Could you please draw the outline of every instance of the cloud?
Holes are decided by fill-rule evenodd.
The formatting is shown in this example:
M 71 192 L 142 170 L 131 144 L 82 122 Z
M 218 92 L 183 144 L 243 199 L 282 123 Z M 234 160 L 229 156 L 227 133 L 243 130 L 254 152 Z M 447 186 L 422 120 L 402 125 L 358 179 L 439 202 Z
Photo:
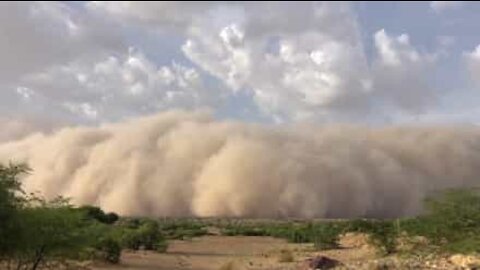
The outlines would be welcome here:
M 111 29 L 107 30 L 105 24 L 98 18 L 79 13 L 63 3 L 55 2 L 6 2 L 0 4 L 0 16 L 2 20 L 0 40 L 0 67 L 2 71 L 0 75 L 0 84 L 12 83 L 26 74 L 42 70 L 47 67 L 81 57 L 87 57 L 94 58 L 102 53 L 114 51 L 122 48 L 122 40 Z
M 0 161 L 27 161 L 34 170 L 23 182 L 27 191 L 38 191 L 49 198 L 61 195 L 71 197 L 75 204 L 94 204 L 125 215 L 171 216 L 298 217 L 310 218 L 315 217 L 396 217 L 420 213 L 423 198 L 431 192 L 454 187 L 477 187 L 480 183 L 479 153 L 480 132 L 478 128 L 465 126 L 437 127 L 414 127 L 402 126 L 382 128 L 371 128 L 343 125 L 269 127 L 242 123 L 216 121 L 204 113 L 186 113 L 179 110 L 119 123 L 93 127 L 66 128 L 47 136 L 38 134 L 19 141 L 0 144 Z
M 40 122 L 79 123 L 76 116 L 64 110 L 51 96 L 40 93 L 24 84 L 26 78 L 52 69 L 56 69 L 76 61 L 93 61 L 99 58 L 127 49 L 116 28 L 111 28 L 110 24 L 101 18 L 73 8 L 68 3 L 56 2 L 6 2 L 0 4 L 0 16 L 2 20 L 0 27 L 0 67 L 1 71 L 0 76 L 0 113 L 5 117 L 20 119 L 36 119 Z M 52 82 L 54 88 L 58 89 L 62 86 Z M 63 86 L 68 87 L 59 92 L 69 92 L 68 84 Z
M 415 112 L 420 112 L 430 105 L 435 103 L 435 94 L 429 84 L 429 74 L 433 68 L 433 64 L 435 61 L 435 55 L 429 54 L 423 54 L 417 51 L 410 43 L 410 37 L 406 34 L 402 34 L 396 37 L 389 36 L 383 29 L 375 33 L 374 38 L 375 46 L 377 53 L 377 57 L 374 62 L 373 67 L 374 84 L 375 94 L 377 98 L 384 98 L 389 105 L 395 107 L 408 111 Z
M 19 94 L 30 103 L 35 103 L 40 98 L 47 100 L 86 120 L 97 121 L 116 120 L 131 116 L 172 108 L 180 108 L 189 109 L 212 106 L 221 102 L 223 94 L 216 84 L 207 84 L 197 70 L 174 63 L 170 66 L 164 66 L 158 67 L 141 53 L 131 48 L 128 54 L 121 56 L 111 56 L 95 61 L 74 61 L 66 65 L 55 66 L 43 72 L 31 74 L 22 80 L 22 89 Z M 30 95 L 36 95 L 36 99 Z
M 437 100 L 429 84 L 433 63 L 445 50 L 432 53 L 421 51 L 414 46 L 407 34 L 396 36 L 381 29 L 373 37 L 373 54 L 370 55 L 369 38 L 365 38 L 353 7 L 348 3 L 308 2 L 263 2 L 259 3 L 237 2 L 187 3 L 169 2 L 89 2 L 77 6 L 66 3 L 4 3 L 0 13 L 5 22 L 1 27 L 0 46 L 1 68 L 6 71 L 0 74 L 0 111 L 12 115 L 43 115 L 42 118 L 62 119 L 61 122 L 83 123 L 104 122 L 176 107 L 187 109 L 207 107 L 224 112 L 229 100 L 241 97 L 245 100 L 236 103 L 252 104 L 255 118 L 278 122 L 303 121 L 376 121 L 376 115 L 400 112 L 416 114 L 423 111 Z M 442 47 L 448 47 L 449 40 L 444 38 Z M 136 48 L 127 54 L 128 48 Z
M 438 13 L 442 12 L 446 10 L 459 8 L 460 7 L 464 5 L 464 1 L 431 1 L 430 4 L 430 8 L 434 11 Z
M 464 57 L 466 61 L 467 69 L 471 78 L 473 82 L 480 86 L 480 77 L 479 79 L 480 73 L 480 45 L 478 45 L 473 51 L 464 53 Z
M 143 23 L 151 26 L 167 28 L 178 30 L 183 30 L 189 27 L 196 21 L 199 16 L 218 4 L 213 2 L 193 1 L 177 2 L 173 1 L 158 1 L 154 2 L 148 1 L 124 1 L 120 2 L 114 1 L 91 1 L 86 3 L 87 8 L 95 12 L 104 13 L 121 22 L 127 20 Z
M 430 88 L 428 75 L 436 58 L 435 54 L 421 53 L 412 46 L 408 34 L 391 37 L 383 30 L 378 31 L 374 36 L 376 55 L 371 65 L 367 60 L 355 17 L 348 5 L 316 4 L 305 4 L 291 13 L 288 4 L 260 4 L 250 11 L 247 5 L 244 19 L 217 29 L 207 24 L 204 28 L 198 27 L 196 32 L 189 36 L 182 49 L 187 57 L 214 76 L 222 80 L 234 91 L 252 91 L 254 99 L 261 111 L 279 121 L 295 121 L 337 119 L 355 120 L 359 115 L 369 119 L 374 113 L 387 108 L 407 112 L 418 113 L 435 102 L 434 92 Z M 287 25 L 275 22 L 290 18 L 295 23 Z M 259 14 L 270 14 L 267 20 Z M 265 10 L 274 10 L 271 14 Z
M 207 21 L 196 27 L 189 36 L 183 47 L 183 51 L 188 58 L 214 76 L 225 82 L 234 91 L 252 91 L 254 99 L 263 112 L 283 121 L 311 119 L 338 108 L 355 110 L 356 102 L 351 101 L 368 90 L 367 66 L 355 21 L 349 7 L 345 5 L 334 5 L 326 3 L 305 3 L 292 10 L 291 3 L 264 3 L 253 6 L 246 5 L 243 9 L 244 17 L 236 21 L 231 21 L 224 25 L 218 26 Z M 285 21 L 292 21 L 286 25 Z
M 186 57 L 202 69 L 228 86 L 234 96 L 240 91 L 247 91 L 263 114 L 280 121 L 302 120 L 324 118 L 332 115 L 332 110 L 347 115 L 364 109 L 364 99 L 358 97 L 369 91 L 371 82 L 367 75 L 368 69 L 353 12 L 348 4 L 314 3 L 259 3 L 227 2 L 207 3 L 186 3 L 162 2 L 158 3 L 142 2 L 89 2 L 86 6 L 89 11 L 98 14 L 107 14 L 109 18 L 121 23 L 137 23 L 160 32 L 171 31 L 183 36 L 186 40 L 182 48 Z

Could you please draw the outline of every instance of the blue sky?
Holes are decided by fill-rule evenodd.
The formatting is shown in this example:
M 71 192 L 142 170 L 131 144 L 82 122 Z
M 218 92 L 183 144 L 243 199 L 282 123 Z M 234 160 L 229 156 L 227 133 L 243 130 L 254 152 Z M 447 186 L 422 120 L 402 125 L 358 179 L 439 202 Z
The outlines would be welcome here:
M 438 113 L 438 117 L 445 117 L 444 121 L 450 121 L 450 117 L 458 121 L 477 122 L 479 115 L 462 115 L 466 110 L 474 108 L 479 101 L 477 94 L 477 85 L 472 85 L 465 64 L 464 54 L 479 45 L 480 33 L 478 26 L 480 22 L 480 5 L 475 2 L 459 2 L 454 6 L 437 11 L 431 7 L 431 2 L 356 2 L 354 6 L 361 27 L 367 54 L 371 58 L 374 50 L 371 37 L 379 29 L 385 29 L 393 33 L 407 33 L 410 37 L 413 45 L 421 51 L 428 52 L 433 52 L 440 49 L 443 41 L 449 43 L 445 49 L 445 54 L 435 67 L 432 83 L 436 90 L 443 94 L 441 104 L 437 104 L 437 108 L 432 109 L 434 114 Z
M 0 68 L 4 71 L 0 78 L 0 121 L 22 123 L 21 127 L 32 125 L 37 128 L 67 125 L 93 125 L 175 109 L 192 110 L 209 110 L 218 118 L 272 124 L 299 122 L 384 124 L 407 123 L 480 123 L 480 75 L 480 49 L 476 55 L 475 50 L 480 43 L 480 5 L 476 2 L 362 2 L 324 3 L 320 2 L 284 3 L 205 2 L 199 3 L 155 2 L 50 2 L 2 3 L 0 9 Z

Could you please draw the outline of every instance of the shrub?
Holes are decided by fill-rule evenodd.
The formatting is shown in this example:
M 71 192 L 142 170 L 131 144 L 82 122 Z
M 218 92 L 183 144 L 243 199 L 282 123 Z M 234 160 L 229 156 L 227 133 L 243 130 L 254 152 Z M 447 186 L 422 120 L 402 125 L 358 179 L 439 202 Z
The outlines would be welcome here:
M 115 223 L 118 219 L 119 218 L 117 214 L 112 212 L 107 214 L 101 209 L 98 207 L 92 206 L 86 205 L 88 206 L 82 206 L 77 209 L 84 213 L 85 217 L 88 219 L 96 220 L 99 222 L 106 224 L 111 224 Z
M 439 247 L 441 251 L 463 253 L 480 252 L 480 238 L 476 235 L 480 235 L 480 195 L 477 189 L 452 189 L 430 196 L 426 201 L 426 213 L 422 216 L 401 222 L 402 229 L 406 230 L 411 235 L 420 235 L 426 237 L 430 242 Z
M 154 250 L 157 252 L 163 253 L 167 251 L 168 247 L 168 244 L 165 239 L 164 241 L 163 239 L 159 241 L 154 245 Z
M 122 247 L 128 249 L 135 250 L 139 250 L 141 246 L 141 238 L 137 230 L 127 228 L 122 231 L 120 238 L 120 242 Z
M 125 248 L 135 250 L 137 250 L 142 248 L 146 250 L 154 250 L 163 252 L 167 249 L 167 244 L 160 230 L 157 222 L 152 220 L 144 220 L 139 222 L 138 227 L 135 223 L 135 226 L 126 225 L 126 228 L 123 228 L 120 238 L 121 245 Z
M 179 221 L 173 220 L 163 222 L 159 224 L 159 229 L 162 231 L 164 236 L 168 239 L 188 239 L 201 236 L 208 234 L 208 231 L 204 227 L 204 225 L 195 222 L 189 221 L 185 221 L 181 220 Z
M 119 218 L 119 216 L 115 213 L 111 212 L 107 214 L 104 217 L 104 222 L 102 223 L 111 224 L 112 224 L 116 222 Z
M 471 237 L 468 237 L 449 243 L 445 246 L 444 250 L 454 253 L 468 254 L 473 253 L 480 253 L 480 237 L 476 235 L 472 235 Z
M 346 231 L 353 232 L 365 233 L 369 235 L 370 243 L 378 248 L 381 252 L 386 254 L 390 254 L 396 251 L 396 241 L 398 234 L 398 230 L 395 224 L 395 221 L 387 220 L 369 220 L 359 219 L 349 222 L 346 226 Z
M 160 233 L 158 223 L 154 221 L 146 221 L 137 229 L 137 233 L 141 244 L 145 250 L 154 250 L 154 245 L 158 243 L 158 242 L 162 237 Z
M 140 219 L 136 218 L 129 218 L 124 220 L 122 225 L 127 228 L 133 229 L 137 229 L 142 223 L 142 221 Z
M 112 239 L 108 238 L 105 238 L 101 240 L 95 245 L 96 250 L 97 250 L 95 258 L 100 260 L 115 264 L 119 262 L 121 253 L 121 248 L 118 242 Z
M 421 218 L 421 221 L 428 225 L 428 229 L 425 233 L 435 240 L 440 240 L 443 238 L 452 241 L 463 238 L 466 233 L 480 231 L 480 197 L 477 191 L 473 190 L 449 190 L 445 192 L 431 197 L 426 200 L 426 204 L 427 212 L 425 216 Z
M 314 247 L 319 250 L 333 249 L 338 247 L 338 240 L 339 236 L 342 231 L 341 225 L 332 222 L 330 223 L 320 224 L 313 228 L 312 229 L 313 233 L 313 237 Z

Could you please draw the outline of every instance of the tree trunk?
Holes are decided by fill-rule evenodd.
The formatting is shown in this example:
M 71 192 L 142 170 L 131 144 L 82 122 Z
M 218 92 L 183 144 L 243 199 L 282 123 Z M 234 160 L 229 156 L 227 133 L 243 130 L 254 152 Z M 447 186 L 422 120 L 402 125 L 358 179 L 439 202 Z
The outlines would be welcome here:
M 16 270 L 21 270 L 22 268 L 22 259 L 20 258 L 19 257 L 17 265 Z
M 42 262 L 45 248 L 45 246 L 42 246 L 36 253 L 36 257 L 32 266 L 32 270 L 36 270 L 40 264 Z

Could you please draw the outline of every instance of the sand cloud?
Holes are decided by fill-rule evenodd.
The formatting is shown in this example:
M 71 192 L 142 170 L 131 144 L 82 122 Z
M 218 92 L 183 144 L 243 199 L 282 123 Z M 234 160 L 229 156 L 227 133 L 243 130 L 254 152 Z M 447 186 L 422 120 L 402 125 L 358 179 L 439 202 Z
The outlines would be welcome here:
M 473 127 L 412 127 L 308 126 L 275 127 L 214 120 L 208 113 L 197 112 L 172 111 L 156 115 L 98 127 L 64 128 L 50 135 L 36 134 L 22 140 L 0 144 L 0 161 L 27 161 L 35 171 L 23 181 L 27 191 L 38 191 L 49 198 L 59 195 L 70 196 L 75 204 L 96 204 L 106 209 L 129 215 L 172 216 L 301 217 L 356 217 L 360 216 L 387 217 L 414 214 L 421 210 L 421 200 L 428 192 L 449 187 L 478 186 L 480 182 L 480 129 Z

